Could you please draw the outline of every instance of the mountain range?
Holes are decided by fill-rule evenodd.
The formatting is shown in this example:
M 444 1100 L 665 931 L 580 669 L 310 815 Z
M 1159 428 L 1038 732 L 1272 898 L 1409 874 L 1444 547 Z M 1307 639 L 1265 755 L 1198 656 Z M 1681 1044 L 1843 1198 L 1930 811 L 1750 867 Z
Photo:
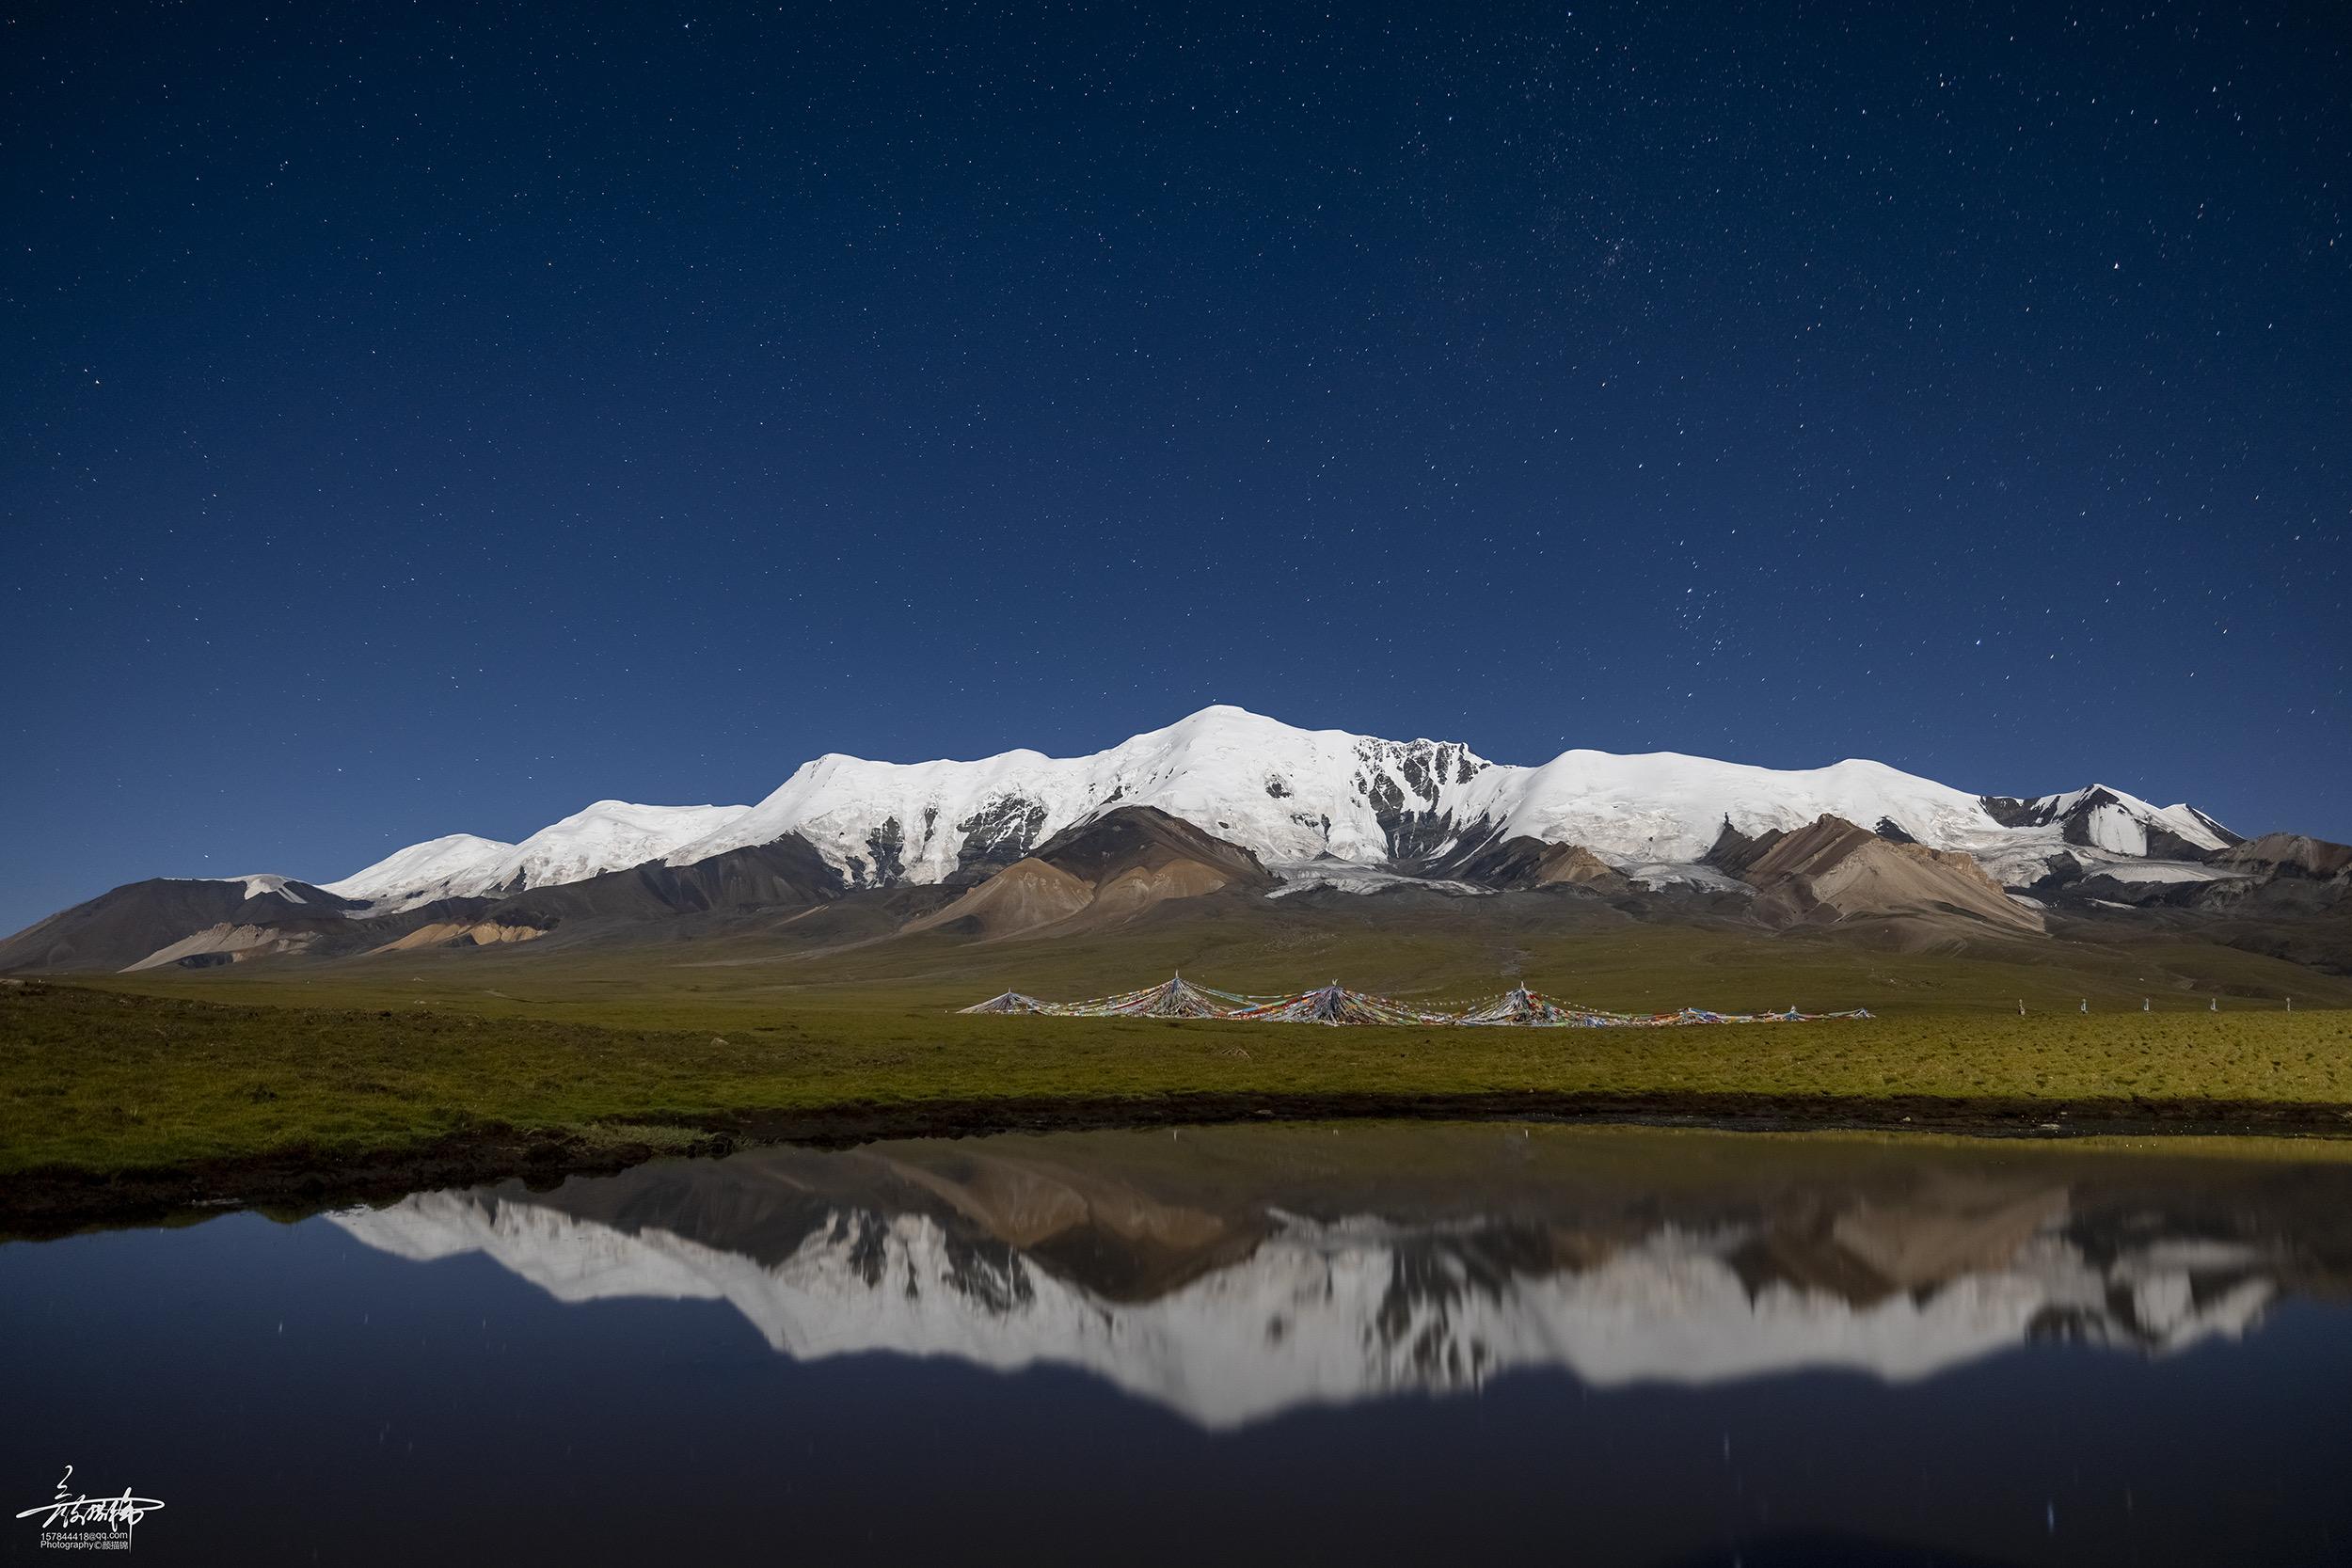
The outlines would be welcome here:
M 519 1183 L 336 1212 L 332 1222 L 371 1247 L 418 1263 L 479 1253 L 567 1303 L 621 1299 L 724 1302 L 796 1360 L 867 1353 L 947 1356 L 997 1370 L 1069 1367 L 1220 1431 L 1311 1405 L 1468 1390 L 1518 1370 L 1562 1368 L 1597 1388 L 1652 1382 L 1690 1386 L 1828 1368 L 1908 1383 L 2033 1341 L 2073 1341 L 2153 1357 L 2253 1332 L 2282 1297 L 2340 1298 L 2345 1281 L 2341 1178 L 2334 1172 L 2210 1173 L 2108 1163 L 1822 1160 L 1814 1168 L 1717 1166 L 1686 1144 L 1646 1153 L 1642 1133 L 1596 1157 L 1545 1135 L 1480 1129 L 1186 1129 L 1192 1164 L 1167 1158 L 1165 1134 L 1110 1133 L 878 1145 L 844 1153 L 767 1148 L 721 1162 L 667 1162 L 534 1194 Z M 1649 1158 L 1673 1160 L 1680 1179 L 1664 1190 L 1628 1180 Z
M 2155 927 L 2196 924 L 2217 939 L 2352 974 L 2352 848 L 2289 834 L 2246 839 L 2190 804 L 2161 806 L 2105 784 L 2038 796 L 1979 795 L 1865 760 L 1785 771 L 1669 752 L 1626 755 L 1575 749 L 1534 768 L 1491 762 L 1461 743 L 1299 729 L 1235 707 L 1216 705 L 1094 754 L 1059 759 L 1024 749 L 976 760 L 895 764 L 830 753 L 803 765 L 756 804 L 664 806 L 601 800 L 515 844 L 461 832 L 419 843 L 333 880 L 265 873 L 220 879 L 161 879 L 122 886 L 0 942 L 0 970 L 130 970 L 449 946 L 641 937 L 660 922 L 819 914 L 816 928 L 856 942 L 930 932 L 976 942 L 1103 928 L 1178 899 L 1542 898 L 1606 899 L 1648 919 L 1697 912 L 1778 930 L 1824 931 L 1906 946 L 2048 939 L 2051 920 L 2136 916 Z

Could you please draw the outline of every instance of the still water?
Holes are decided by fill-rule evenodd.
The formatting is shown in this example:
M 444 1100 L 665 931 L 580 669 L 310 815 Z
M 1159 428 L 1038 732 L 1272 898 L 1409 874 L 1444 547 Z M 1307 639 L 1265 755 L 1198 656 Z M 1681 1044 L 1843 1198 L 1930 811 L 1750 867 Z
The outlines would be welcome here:
M 254 1212 L 0 1249 L 0 1561 L 57 1561 L 17 1509 L 47 1503 L 69 1463 L 75 1487 L 162 1500 L 134 1530 L 141 1562 L 1326 1561 L 2318 1563 L 2352 1559 L 2352 1163 L 2236 1153 L 1548 1127 L 1346 1125 L 1006 1136 L 664 1163 L 537 1192 L 515 1183 L 281 1222 Z

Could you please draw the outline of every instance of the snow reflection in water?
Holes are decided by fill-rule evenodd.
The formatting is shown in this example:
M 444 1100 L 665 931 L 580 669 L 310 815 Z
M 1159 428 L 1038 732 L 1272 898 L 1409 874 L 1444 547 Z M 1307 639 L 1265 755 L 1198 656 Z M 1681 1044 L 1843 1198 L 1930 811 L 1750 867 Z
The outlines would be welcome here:
M 2328 1169 L 2150 1160 L 2027 1146 L 1967 1149 L 1897 1142 L 1478 1126 L 1211 1129 L 882 1145 L 844 1154 L 767 1149 L 716 1162 L 669 1162 L 536 1195 L 516 1186 L 430 1195 L 332 1217 L 369 1246 L 417 1261 L 479 1252 L 566 1303 L 626 1297 L 724 1300 L 795 1359 L 872 1352 L 950 1356 L 993 1369 L 1073 1366 L 1214 1429 L 1239 1427 L 1297 1407 L 1469 1387 L 1521 1368 L 1564 1368 L 1589 1385 L 1705 1384 L 1800 1370 L 1845 1370 L 1908 1383 L 2037 1338 L 2086 1339 L 2149 1355 L 2249 1331 L 2281 1291 L 2340 1280 L 2341 1180 Z

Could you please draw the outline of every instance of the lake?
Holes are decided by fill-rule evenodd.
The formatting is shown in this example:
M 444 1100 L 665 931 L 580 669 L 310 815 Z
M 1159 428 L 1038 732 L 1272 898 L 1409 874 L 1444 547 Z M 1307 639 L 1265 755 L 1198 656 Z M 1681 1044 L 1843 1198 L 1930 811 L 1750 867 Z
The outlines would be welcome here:
M 1666 1564 L 2352 1561 L 2352 1166 L 2315 1146 L 2082 1145 L 1539 1126 L 1353 1124 L 1015 1135 L 665 1162 L 533 1192 L 518 1182 L 301 1217 L 250 1213 L 0 1246 L 0 1561 L 57 1561 L 30 1517 L 58 1488 L 161 1500 L 132 1531 L 138 1560 L 153 1562 L 867 1560 L 1280 1562 L 1486 1560 Z

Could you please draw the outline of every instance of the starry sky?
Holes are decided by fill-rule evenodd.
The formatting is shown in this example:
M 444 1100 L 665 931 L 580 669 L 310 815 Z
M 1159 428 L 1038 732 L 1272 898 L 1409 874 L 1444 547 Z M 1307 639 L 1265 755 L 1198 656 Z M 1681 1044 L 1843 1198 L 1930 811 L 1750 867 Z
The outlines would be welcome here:
M 404 843 L 459 830 L 515 839 L 594 800 L 753 801 L 823 751 L 894 758 L 1095 750 L 1220 700 L 1308 726 L 1462 739 L 1496 761 L 1538 762 L 1569 746 L 1690 752 L 1786 768 L 1867 755 L 1972 790 L 2031 794 L 2104 782 L 2231 822 L 2352 840 L 2352 15 L 2340 7 L 1506 5 L 1335 8 L 466 5 L 29 5 L 3 18 L 1 599 L 0 929 L 145 875 L 343 874 Z

